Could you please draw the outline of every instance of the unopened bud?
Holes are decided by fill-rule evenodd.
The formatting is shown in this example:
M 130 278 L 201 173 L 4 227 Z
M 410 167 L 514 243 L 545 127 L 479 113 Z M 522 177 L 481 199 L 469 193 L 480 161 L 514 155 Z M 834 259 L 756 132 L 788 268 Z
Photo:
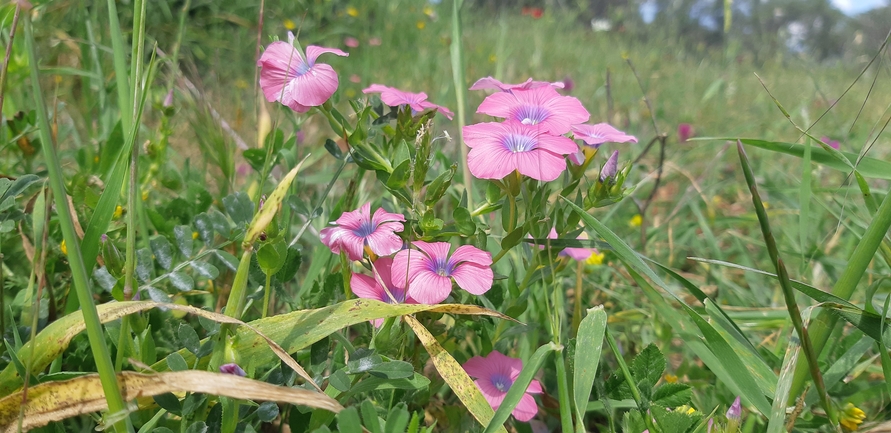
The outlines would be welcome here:
M 615 177 L 618 171 L 618 151 L 614 151 L 605 164 L 602 169 L 600 175 L 600 181 L 604 182 Z
M 164 108 L 169 108 L 173 106 L 173 89 L 171 89 L 166 96 L 162 104 L 163 109 Z
M 220 373 L 226 374 L 237 375 L 235 376 L 245 377 L 246 373 L 241 367 L 234 363 L 230 363 L 219 366 Z

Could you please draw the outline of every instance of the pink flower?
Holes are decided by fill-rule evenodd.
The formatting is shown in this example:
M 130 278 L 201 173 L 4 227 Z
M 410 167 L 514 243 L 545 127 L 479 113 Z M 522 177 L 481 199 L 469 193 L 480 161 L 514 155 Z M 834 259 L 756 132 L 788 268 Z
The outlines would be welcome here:
M 679 142 L 683 143 L 687 141 L 691 137 L 693 136 L 693 129 L 691 124 L 687 123 L 682 123 L 678 125 L 678 136 Z
M 368 299 L 372 299 L 391 304 L 398 303 L 407 303 L 412 304 L 417 303 L 410 297 L 406 296 L 406 289 L 397 287 L 392 283 L 391 270 L 393 259 L 389 257 L 381 257 L 373 263 L 374 277 L 369 276 L 356 273 L 352 274 L 350 284 L 353 293 L 360 298 Z M 380 327 L 384 319 L 375 319 L 372 322 L 375 327 Z
M 627 143 L 625 142 L 637 143 L 636 137 L 624 133 L 606 123 L 600 123 L 593 125 L 576 125 L 572 127 L 572 131 L 575 138 L 583 140 L 585 144 L 592 146 L 597 147 L 604 143 L 610 142 L 615 143 Z
M 573 258 L 573 260 L 582 261 L 599 252 L 596 248 L 566 247 L 557 255 Z M 559 239 L 555 228 L 552 228 L 548 235 L 548 239 Z M 576 238 L 582 240 L 587 240 L 588 236 L 584 231 Z M 539 249 L 544 249 L 546 245 L 539 245 Z
M 354 83 L 358 83 L 361 82 L 361 78 L 360 76 L 356 74 L 352 74 L 349 79 L 350 81 Z
M 554 83 L 539 81 L 533 81 L 532 77 L 519 84 L 509 84 L 503 83 L 490 76 L 477 80 L 468 90 L 476 90 L 497 89 L 506 92 L 510 92 L 513 90 L 526 90 L 540 87 L 549 86 L 560 88 L 564 88 L 564 83 L 560 82 L 554 82 Z
M 588 112 L 576 98 L 568 96 L 561 96 L 553 87 L 544 86 L 526 90 L 515 90 L 510 93 L 502 92 L 492 94 L 485 98 L 476 112 L 497 117 L 516 120 L 524 124 L 534 125 L 546 132 L 557 135 L 561 135 L 570 131 L 572 125 L 584 123 L 591 117 Z
M 831 147 L 837 150 L 840 149 L 840 145 L 839 141 L 835 140 L 832 140 L 829 136 L 825 136 L 821 138 L 821 141 Z
M 526 176 L 543 181 L 553 181 L 566 169 L 566 162 L 563 156 L 577 151 L 579 147 L 571 140 L 562 136 L 547 134 L 539 127 L 518 122 L 512 119 L 502 123 L 483 123 L 467 126 L 463 128 L 465 142 L 471 149 L 468 158 L 468 167 L 474 176 L 481 179 L 501 179 L 515 170 Z
M 357 38 L 353 37 L 344 37 L 344 45 L 350 48 L 357 48 L 359 45 L 359 41 Z
M 382 41 L 381 40 L 379 37 L 371 37 L 368 42 L 370 46 L 380 46 Z
M 411 108 L 413 114 L 429 109 L 435 109 L 451 120 L 454 114 L 445 107 L 427 101 L 427 96 L 425 92 L 415 93 L 405 92 L 397 89 L 378 84 L 373 84 L 362 91 L 366 94 L 373 93 L 380 93 L 382 102 L 392 107 L 407 105 Z
M 312 107 L 321 105 L 331 97 L 338 87 L 338 79 L 337 74 L 330 65 L 314 63 L 321 54 L 330 53 L 340 56 L 348 56 L 348 54 L 338 49 L 315 46 L 307 46 L 305 55 L 293 46 L 293 36 L 289 31 L 289 43 L 281 41 L 274 42 L 267 47 L 257 63 L 261 68 L 259 83 L 268 102 L 278 101 L 297 112 L 307 112 Z
M 389 213 L 381 208 L 377 209 L 372 217 L 370 213 L 370 203 L 366 203 L 360 208 L 351 212 L 345 212 L 336 221 L 336 225 L 322 229 L 320 233 L 321 241 L 330 248 L 333 253 L 339 254 L 342 249 L 346 251 L 350 260 L 362 260 L 364 247 L 368 246 L 373 253 L 380 256 L 390 255 L 402 249 L 402 239 L 394 233 L 401 232 L 404 228 L 402 222 L 406 220 L 402 214 Z
M 498 352 L 494 351 L 485 357 L 475 356 L 462 365 L 469 376 L 477 378 L 475 383 L 494 410 L 498 409 L 511 386 L 518 377 L 524 365 L 520 359 L 508 357 Z M 538 412 L 537 404 L 531 394 L 543 393 L 540 381 L 532 380 L 519 402 L 511 413 L 518 421 L 529 422 Z
M 494 274 L 490 267 L 492 263 L 491 254 L 469 245 L 459 246 L 450 257 L 450 244 L 446 242 L 429 243 L 416 240 L 413 244 L 418 250 L 407 249 L 397 252 L 392 267 L 393 283 L 398 287 L 408 287 L 407 294 L 416 301 L 425 304 L 435 304 L 443 301 L 448 297 L 452 289 L 451 279 L 455 280 L 459 287 L 474 295 L 481 295 L 491 288 Z
M 574 81 L 569 75 L 565 76 L 561 84 L 562 84 L 562 90 L 564 94 L 568 94 L 571 93 L 575 86 L 574 85 Z

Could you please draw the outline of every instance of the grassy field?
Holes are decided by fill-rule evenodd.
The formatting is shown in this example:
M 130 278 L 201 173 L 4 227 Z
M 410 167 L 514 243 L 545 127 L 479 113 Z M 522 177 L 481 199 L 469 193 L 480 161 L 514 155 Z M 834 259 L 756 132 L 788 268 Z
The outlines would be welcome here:
M 124 45 L 116 46 L 106 4 L 79 1 L 38 4 L 17 22 L 19 30 L 7 45 L 16 5 L 0 6 L 4 44 L 12 47 L 3 96 L 2 173 L 10 179 L 2 206 L 2 325 L 5 344 L 0 354 L 0 427 L 15 431 L 19 417 L 57 421 L 42 431 L 89 431 L 99 418 L 82 415 L 115 406 L 106 383 L 82 374 L 95 371 L 106 382 L 115 372 L 216 371 L 222 363 L 238 363 L 256 382 L 220 382 L 219 388 L 160 386 L 154 400 L 124 395 L 139 406 L 127 417 L 103 417 L 119 431 L 359 431 L 359 420 L 368 431 L 476 431 L 485 427 L 493 413 L 479 392 L 460 391 L 471 380 L 457 364 L 496 350 L 531 365 L 512 384 L 537 378 L 543 385 L 534 422 L 507 421 L 508 431 L 705 431 L 709 418 L 728 431 L 736 431 L 724 414 L 739 394 L 743 396 L 742 432 L 782 431 L 783 421 L 795 423 L 795 431 L 833 431 L 833 424 L 863 428 L 889 419 L 891 361 L 883 341 L 891 262 L 888 139 L 882 134 L 888 118 L 887 66 L 862 56 L 817 62 L 788 52 L 758 57 L 729 45 L 696 49 L 659 29 L 596 31 L 566 9 L 545 9 L 539 19 L 518 10 L 464 7 L 461 42 L 466 86 L 487 75 L 511 83 L 527 79 L 565 82 L 564 94 L 578 98 L 591 113 L 591 123 L 606 122 L 638 138 L 638 144 L 605 144 L 580 182 L 585 191 L 612 150 L 629 169 L 623 201 L 578 217 L 603 254 L 578 263 L 520 241 L 507 247 L 512 234 L 542 238 L 552 221 L 572 220 L 573 211 L 559 196 L 576 197 L 567 176 L 551 186 L 526 181 L 519 196 L 520 223 L 504 215 L 515 200 L 486 180 L 473 181 L 473 205 L 466 203 L 458 122 L 436 115 L 429 172 L 419 182 L 409 205 L 395 198 L 390 182 L 404 146 L 414 146 L 419 121 L 374 122 L 361 90 L 376 83 L 418 93 L 455 111 L 452 2 L 266 2 L 258 32 L 258 4 L 234 0 L 222 2 L 147 2 L 143 32 L 132 22 L 141 16 L 131 3 L 117 4 Z M 329 221 L 368 202 L 408 216 L 406 237 L 474 245 L 496 257 L 493 291 L 479 297 L 455 289 L 449 302 L 473 305 L 464 310 L 370 304 L 351 308 L 350 276 L 372 266 L 333 254 L 318 241 Z M 306 116 L 264 100 L 257 84 L 256 56 L 273 40 L 286 40 L 290 29 L 300 44 L 342 48 L 350 57 L 327 55 L 318 61 L 332 65 L 341 80 L 328 110 L 344 113 L 344 126 L 315 110 Z M 793 300 L 811 331 L 839 317 L 818 360 L 831 410 L 803 367 L 794 381 L 787 355 L 804 359 Z M 56 385 L 72 401 L 93 391 L 100 405 L 62 416 L 37 391 L 33 408 L 20 405 L 26 375 L 40 391 Z M 376 143 L 391 170 L 341 162 L 347 146 L 341 127 L 353 131 L 348 144 Z M 274 357 L 262 339 L 231 320 L 247 321 L 295 358 L 301 368 Z M 217 315 L 195 313 L 113 302 L 139 300 L 190 305 Z M 474 111 L 490 92 L 469 91 L 467 125 L 492 120 Z M 455 163 L 459 169 L 450 186 L 424 206 L 439 176 Z M 283 200 L 272 191 L 307 154 L 308 158 Z M 459 209 L 472 212 L 493 193 L 492 210 L 467 215 L 470 233 L 462 232 Z M 271 398 L 257 383 L 316 394 Z M 819 146 L 796 128 L 838 141 L 841 154 Z M 34 98 L 36 65 L 49 118 L 42 120 Z M 735 139 L 743 138 L 753 176 L 747 183 Z M 89 322 L 86 300 L 96 301 L 104 328 Z M 387 319 L 381 331 L 365 321 L 413 313 L 418 321 Z M 54 140 L 62 172 L 55 173 L 45 142 Z M 695 139 L 682 142 L 677 135 L 679 124 L 691 124 Z M 72 200 L 68 212 L 54 189 L 57 178 Z M 594 354 L 589 384 L 574 376 Z M 520 322 L 485 317 L 480 308 L 495 310 Z M 144 49 L 130 56 L 130 43 L 144 33 Z M 792 282 L 777 277 L 778 253 Z M 141 119 L 118 107 L 136 108 L 145 96 Z M 76 252 L 62 239 L 88 238 Z M 757 187 L 764 212 L 753 205 L 751 186 Z M 33 25 L 34 54 L 30 60 L 27 27 Z M 319 397 L 306 378 L 320 385 L 329 400 Z M 66 215 L 73 215 L 77 228 L 65 228 Z M 258 208 L 261 194 L 276 205 Z M 572 395 L 586 383 L 594 393 Z M 773 239 L 762 235 L 768 217 Z M 95 352 L 100 340 L 111 352 Z M 813 309 L 821 301 L 837 307 Z M 139 151 L 130 162 L 130 143 Z

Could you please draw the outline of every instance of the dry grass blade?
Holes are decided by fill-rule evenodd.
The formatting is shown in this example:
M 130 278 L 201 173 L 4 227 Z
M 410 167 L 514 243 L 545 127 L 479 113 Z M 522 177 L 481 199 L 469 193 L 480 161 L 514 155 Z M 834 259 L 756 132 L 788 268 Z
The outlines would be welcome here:
M 130 401 L 146 398 L 166 393 L 189 392 L 202 393 L 241 399 L 287 403 L 338 412 L 344 408 L 338 402 L 325 395 L 298 388 L 287 388 L 233 375 L 194 370 L 154 374 L 145 374 L 125 372 L 118 375 L 118 380 L 121 385 L 125 400 Z M 44 383 L 30 389 L 28 400 L 23 406 L 24 414 L 22 432 L 75 416 L 105 410 L 107 405 L 98 375 L 88 375 L 65 381 Z M 18 431 L 17 421 L 22 400 L 22 393 L 15 393 L 0 400 L 0 432 L 11 433 Z

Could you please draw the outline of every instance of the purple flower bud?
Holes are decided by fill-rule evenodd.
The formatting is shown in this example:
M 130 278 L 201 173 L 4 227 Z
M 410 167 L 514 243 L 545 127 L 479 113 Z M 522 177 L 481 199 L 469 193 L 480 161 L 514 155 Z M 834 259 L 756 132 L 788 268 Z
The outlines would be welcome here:
M 715 420 L 710 418 L 707 424 L 707 433 L 712 433 L 712 432 L 714 421 Z
M 230 374 L 242 377 L 246 377 L 246 372 L 240 367 L 234 363 L 230 363 L 219 366 L 220 373 L 226 374 Z
M 569 75 L 565 76 L 563 80 L 562 79 L 563 86 L 562 93 L 567 94 L 571 93 L 575 86 L 574 85 L 574 81 Z
M 840 144 L 838 140 L 833 140 L 829 137 L 827 136 L 823 136 L 825 137 L 821 137 L 821 141 L 831 147 L 837 150 L 840 148 Z
M 600 182 L 606 182 L 607 179 L 611 179 L 615 177 L 617 173 L 618 169 L 618 151 L 614 151 L 605 164 L 602 169 L 600 175 Z
M 168 108 L 173 106 L 173 89 L 171 89 L 166 96 L 162 104 L 163 109 L 164 108 Z
M 686 142 L 693 134 L 693 130 L 691 125 L 687 123 L 682 123 L 678 125 L 678 138 L 680 143 Z
M 741 397 L 737 396 L 733 403 L 726 413 L 726 417 L 730 420 L 739 422 L 741 417 L 741 403 L 740 398 Z
M 107 234 L 102 234 L 100 237 L 100 241 L 102 242 L 106 242 L 107 240 Z

